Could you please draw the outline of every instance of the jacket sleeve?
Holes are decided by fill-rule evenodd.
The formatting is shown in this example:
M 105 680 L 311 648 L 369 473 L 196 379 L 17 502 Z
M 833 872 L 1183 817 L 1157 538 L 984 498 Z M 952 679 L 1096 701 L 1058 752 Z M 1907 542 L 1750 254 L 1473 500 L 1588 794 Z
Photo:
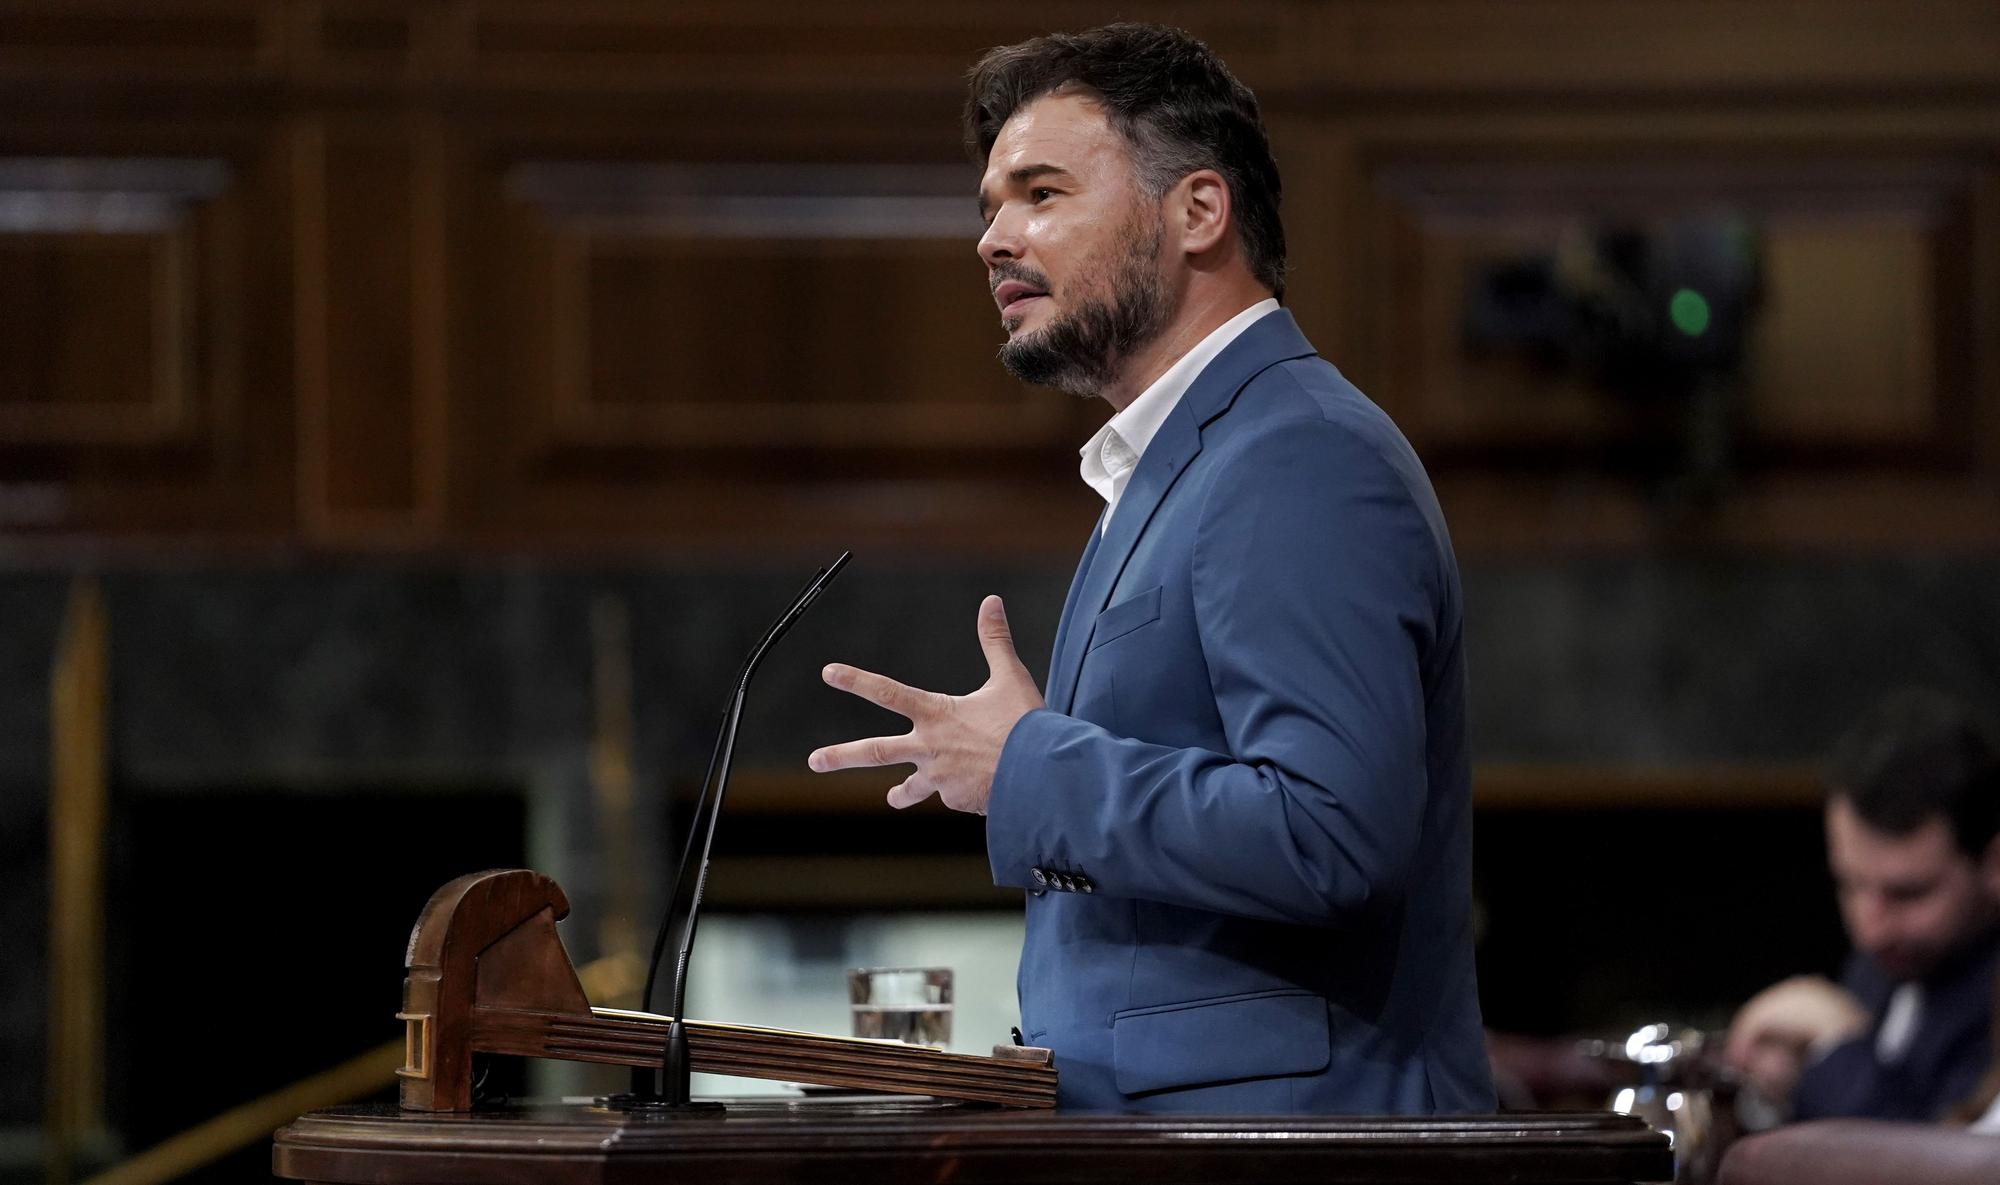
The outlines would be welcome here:
M 1445 554 L 1407 483 L 1377 444 L 1342 424 L 1294 420 L 1230 445 L 1210 475 L 1193 544 L 1191 584 L 1206 677 L 1227 738 L 1227 752 L 1177 748 L 1116 736 L 1092 723 L 1042 708 L 1021 719 L 1005 743 L 988 808 L 988 847 L 996 884 L 1027 885 L 1036 866 L 1085 873 L 1097 892 L 1256 918 L 1332 926 L 1400 897 L 1413 863 L 1428 797 L 1424 663 L 1432 648 L 1444 592 Z

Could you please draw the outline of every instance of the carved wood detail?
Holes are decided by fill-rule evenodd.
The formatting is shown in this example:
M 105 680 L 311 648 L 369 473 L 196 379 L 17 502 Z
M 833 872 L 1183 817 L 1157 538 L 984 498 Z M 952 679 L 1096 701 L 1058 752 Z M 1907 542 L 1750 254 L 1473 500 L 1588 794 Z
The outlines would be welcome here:
M 277 180 L 267 148 L 233 130 L 187 135 L 101 124 L 64 131 L 0 127 L 0 451 L 0 529 L 127 533 L 167 531 L 263 532 L 288 520 L 288 444 L 279 434 L 289 412 L 282 388 L 271 388 L 272 362 L 285 358 L 286 336 L 272 333 L 271 264 L 284 247 L 269 236 Z
M 882 546 L 1069 553 L 1097 508 L 1074 480 L 1074 453 L 1102 410 L 1012 383 L 990 359 L 999 337 L 972 255 L 971 180 L 956 140 L 964 70 L 983 48 L 1115 15 L 1081 0 L 1028 14 L 889 0 L 850 3 L 485 0 L 28 0 L 0 16 L 0 530 L 24 537 L 405 548 Z M 1192 0 L 1155 13 L 1204 35 L 1259 94 L 1286 173 L 1292 305 L 1317 345 L 1406 426 L 1433 470 L 1462 551 L 1646 544 L 1664 537 L 1743 544 L 1987 546 L 2000 541 L 2000 31 L 1988 0 L 1827 0 L 1809 7 L 1751 0 L 1343 0 Z M 1729 488 L 1699 515 L 1667 510 L 1622 472 L 1618 450 L 1649 426 L 1584 382 L 1461 348 L 1467 280 L 1618 217 L 1658 221 L 1716 206 L 1719 197 L 1757 232 L 1763 292 Z
M 587 539 L 642 533 L 700 543 L 778 533 L 836 543 L 846 531 L 881 540 L 937 530 L 941 520 L 978 530 L 977 517 L 959 518 L 993 495 L 1069 494 L 1079 533 L 1090 512 L 1061 458 L 1092 430 L 1090 408 L 1011 380 L 991 357 L 1001 335 L 972 247 L 977 235 L 969 165 L 680 162 L 635 143 L 636 160 L 601 152 L 583 161 L 507 153 L 468 175 L 486 215 L 457 249 L 484 277 L 465 289 L 469 352 L 459 355 L 491 399 L 475 416 L 458 409 L 455 469 L 480 496 L 458 505 L 476 530 L 505 520 L 554 523 L 594 496 L 599 511 L 578 516 L 574 530 Z M 489 435 L 496 412 L 511 430 Z

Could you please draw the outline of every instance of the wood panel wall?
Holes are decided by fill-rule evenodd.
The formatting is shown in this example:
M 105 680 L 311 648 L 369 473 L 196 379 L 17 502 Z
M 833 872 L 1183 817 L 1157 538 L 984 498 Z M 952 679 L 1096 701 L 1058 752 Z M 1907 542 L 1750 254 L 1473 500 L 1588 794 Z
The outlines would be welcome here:
M 0 531 L 12 545 L 464 550 L 897 548 L 1068 555 L 1094 512 L 1072 458 L 1102 410 L 1012 382 L 990 357 L 1000 337 L 972 253 L 974 176 L 955 139 L 963 71 L 983 47 L 1106 18 L 1112 6 L 1062 2 L 1030 13 L 903 0 L 641 3 L 634 0 L 77 0 L 0 5 Z M 1206 36 L 1261 95 L 1286 177 L 1294 309 L 1322 349 L 1395 415 L 1430 462 L 1465 552 L 1680 542 L 1852 546 L 2000 543 L 2000 10 L 1988 1 L 1241 0 L 1160 4 L 1148 13 Z M 1735 218 L 1755 237 L 1761 290 L 1747 364 L 1731 378 L 1727 468 L 1694 500 L 1633 465 L 1634 448 L 1677 428 L 1581 373 L 1468 346 L 1468 286 L 1517 260 L 1556 258 L 1609 225 L 1667 226 Z

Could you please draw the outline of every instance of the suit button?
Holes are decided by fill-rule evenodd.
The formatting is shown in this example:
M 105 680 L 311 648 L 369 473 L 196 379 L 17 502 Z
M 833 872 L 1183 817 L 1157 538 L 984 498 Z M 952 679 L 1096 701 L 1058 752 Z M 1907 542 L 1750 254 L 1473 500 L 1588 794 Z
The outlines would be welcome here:
M 1075 886 L 1075 891 L 1085 894 L 1090 894 L 1094 892 L 1094 884 L 1088 877 L 1078 873 L 1074 878 Z
M 1041 867 L 1034 867 L 1031 872 L 1033 882 L 1038 889 L 1047 889 L 1050 879 L 1047 873 Z
M 1067 874 L 1057 874 L 1055 878 L 1056 885 L 1063 891 L 1067 892 L 1074 891 L 1076 887 L 1074 880 Z

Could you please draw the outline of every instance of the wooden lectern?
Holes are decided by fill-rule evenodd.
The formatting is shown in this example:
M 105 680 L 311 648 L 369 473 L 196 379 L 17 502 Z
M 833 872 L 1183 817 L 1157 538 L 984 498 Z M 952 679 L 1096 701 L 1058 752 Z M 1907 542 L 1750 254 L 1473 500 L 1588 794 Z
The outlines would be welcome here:
M 1668 1139 L 1635 1118 L 1604 1113 L 1443 1117 L 1221 1117 L 1053 1113 L 1056 1069 L 1046 1050 L 998 1052 L 991 1058 L 832 1036 L 689 1022 L 691 1059 L 697 1069 L 879 1091 L 875 1097 L 735 1100 L 721 1113 L 617 1110 L 586 1101 L 473 1108 L 472 1055 L 502 1053 L 632 1065 L 649 1065 L 662 1054 L 665 1017 L 590 1007 L 555 929 L 569 905 L 552 880 L 514 869 L 461 877 L 432 896 L 411 938 L 402 1014 L 408 1036 L 400 1106 L 350 1106 L 305 1115 L 275 1134 L 272 1170 L 282 1178 L 328 1185 L 640 1185 L 657 1182 L 1015 1185 L 1350 1182 L 1359 1185 L 1625 1185 L 1671 1179 L 1674 1163 Z
M 616 1112 L 585 1105 L 533 1107 L 452 1115 L 406 1112 L 388 1106 L 343 1108 L 304 1116 L 275 1135 L 273 1170 L 281 1178 L 331 1185 L 677 1185 L 689 1182 L 722 1183 L 1029 1185 L 1283 1183 L 1293 1185 L 1623 1185 L 1671 1179 L 1674 1167 L 1667 1139 L 1633 1117 L 1607 1114 L 1552 1114 L 1422 1118 L 1230 1117 L 1077 1114 L 919 1101 L 741 1100 L 719 1118 Z
M 462 876 L 436 891 L 421 914 L 408 944 L 404 990 L 405 1064 L 398 1071 L 402 1108 L 419 1111 L 468 1111 L 473 1107 L 472 1056 L 486 1053 L 643 1067 L 661 1062 L 669 1017 L 591 1006 L 555 927 L 570 910 L 565 896 L 553 880 L 527 870 L 497 870 Z M 1024 1107 L 1053 1107 L 1057 1077 L 1047 1050 L 999 1045 L 991 1058 L 883 1041 L 689 1020 L 687 1027 L 693 1068 L 703 1072 Z

